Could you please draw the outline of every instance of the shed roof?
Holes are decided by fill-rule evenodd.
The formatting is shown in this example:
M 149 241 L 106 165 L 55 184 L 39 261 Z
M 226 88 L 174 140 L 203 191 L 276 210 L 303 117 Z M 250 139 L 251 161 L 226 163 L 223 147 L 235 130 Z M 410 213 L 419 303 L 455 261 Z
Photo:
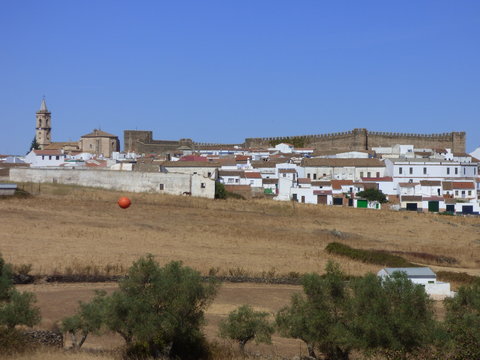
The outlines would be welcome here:
M 413 267 L 409 268 L 403 267 L 405 268 L 386 268 L 382 269 L 384 270 L 390 275 L 391 275 L 396 272 L 404 272 L 410 278 L 436 278 L 436 274 L 428 267 Z

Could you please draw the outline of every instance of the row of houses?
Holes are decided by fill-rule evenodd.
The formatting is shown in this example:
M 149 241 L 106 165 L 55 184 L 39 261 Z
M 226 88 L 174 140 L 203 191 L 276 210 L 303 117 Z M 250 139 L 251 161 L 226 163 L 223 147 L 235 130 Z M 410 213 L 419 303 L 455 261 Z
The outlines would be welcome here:
M 225 154 L 211 149 L 208 153 L 186 153 L 161 159 L 154 157 L 141 157 L 136 154 L 113 153 L 110 159 L 100 158 L 88 153 L 67 154 L 60 150 L 32 150 L 24 159 L 31 167 L 78 168 L 82 167 L 115 170 L 198 175 L 221 182 L 231 191 L 236 191 L 255 196 L 270 196 L 277 200 L 291 200 L 304 203 L 379 208 L 380 204 L 367 202 L 356 194 L 370 188 L 382 191 L 396 208 L 412 210 L 446 211 L 468 213 L 477 213 L 480 191 L 479 160 L 467 154 L 453 154 L 447 149 L 417 149 L 409 145 L 398 145 L 391 148 L 378 148 L 374 151 L 363 151 L 314 153 L 312 149 L 295 149 L 291 144 L 279 144 L 271 149 L 231 149 L 232 154 Z

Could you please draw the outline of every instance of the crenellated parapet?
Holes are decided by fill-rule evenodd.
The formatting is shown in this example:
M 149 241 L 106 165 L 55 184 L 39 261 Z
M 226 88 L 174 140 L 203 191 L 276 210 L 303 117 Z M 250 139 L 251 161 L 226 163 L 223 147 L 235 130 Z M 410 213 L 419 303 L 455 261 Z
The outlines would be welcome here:
M 169 140 L 153 140 L 151 131 L 125 130 L 124 135 L 125 150 L 143 153 L 153 153 L 172 152 L 181 147 L 187 147 L 193 150 L 209 147 L 217 147 L 232 148 L 236 146 L 248 148 L 268 148 L 280 142 L 289 142 L 302 145 L 297 147 L 307 147 L 319 150 L 351 151 L 358 150 L 370 150 L 374 147 L 387 147 L 399 144 L 412 145 L 418 148 L 449 148 L 458 153 L 465 152 L 466 132 L 458 132 L 427 134 L 369 131 L 364 128 L 357 128 L 349 131 L 320 134 L 277 137 L 246 138 L 244 144 L 228 144 L 195 142 L 191 139 Z

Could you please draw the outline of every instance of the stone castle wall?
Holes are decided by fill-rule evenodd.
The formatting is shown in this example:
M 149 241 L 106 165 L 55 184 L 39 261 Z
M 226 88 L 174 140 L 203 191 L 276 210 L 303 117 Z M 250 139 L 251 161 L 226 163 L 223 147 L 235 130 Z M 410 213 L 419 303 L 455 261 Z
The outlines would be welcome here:
M 318 150 L 352 151 L 355 150 L 371 150 L 372 147 L 388 147 L 398 144 L 413 145 L 417 148 L 450 148 L 453 152 L 460 153 L 465 153 L 465 148 L 466 136 L 465 132 L 456 132 L 436 134 L 417 134 L 382 132 L 372 132 L 365 129 L 361 128 L 350 131 L 326 134 L 293 136 L 286 136 L 292 138 L 300 138 L 304 139 L 304 146 L 314 148 Z M 124 130 L 124 142 L 126 151 L 134 151 L 138 153 L 156 153 L 158 154 L 176 151 L 179 147 L 186 146 L 193 150 L 197 150 L 203 147 L 221 146 L 226 147 L 231 147 L 238 145 L 248 148 L 264 148 L 271 147 L 271 142 L 285 139 L 285 137 L 247 138 L 243 144 L 214 144 L 198 143 L 194 142 L 190 139 L 181 139 L 177 141 L 157 140 L 153 140 L 151 131 Z
M 371 150 L 372 147 L 387 147 L 399 144 L 406 144 L 413 145 L 418 148 L 450 148 L 454 152 L 465 152 L 465 142 L 466 136 L 464 132 L 457 132 L 437 134 L 413 134 L 401 133 L 379 132 L 371 132 L 365 129 L 355 129 L 351 131 L 327 134 L 296 136 L 291 137 L 304 139 L 304 147 L 312 147 L 318 150 L 332 150 L 341 151 L 364 150 Z M 285 138 L 283 137 L 273 137 L 271 138 L 247 138 L 245 141 L 245 147 L 269 147 L 272 141 L 277 141 Z

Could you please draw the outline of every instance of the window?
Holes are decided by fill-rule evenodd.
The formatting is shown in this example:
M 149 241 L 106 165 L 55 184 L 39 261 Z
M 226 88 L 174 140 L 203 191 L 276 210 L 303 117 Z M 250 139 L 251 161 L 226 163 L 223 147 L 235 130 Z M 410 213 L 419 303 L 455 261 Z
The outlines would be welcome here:
M 317 175 L 315 172 L 313 175 L 313 179 L 316 180 L 317 179 Z
M 235 179 L 235 183 L 239 183 L 239 179 Z
M 297 194 L 292 194 L 292 198 L 294 201 L 298 201 L 297 196 Z
M 423 169 L 423 174 L 426 175 L 427 173 L 427 169 L 425 166 Z
M 360 178 L 363 178 L 364 177 L 364 173 L 362 170 L 360 173 Z
M 233 183 L 234 181 L 234 179 L 232 178 L 228 178 L 228 182 L 227 180 L 228 183 Z
M 376 177 L 379 178 L 380 176 L 380 172 L 376 172 Z
M 371 172 L 367 172 L 367 177 L 370 178 L 371 176 Z
M 462 197 L 465 197 L 465 190 L 462 190 L 461 195 L 462 193 Z
M 464 176 L 466 173 L 466 169 L 464 166 L 463 171 Z
M 201 183 L 201 187 L 202 189 L 206 188 L 206 183 Z
M 413 167 L 410 167 L 409 170 L 409 174 L 413 174 Z
M 323 173 L 323 177 L 327 176 L 326 175 L 326 173 Z
M 458 175 L 458 168 L 455 168 L 455 175 Z
M 469 196 L 471 196 L 471 190 L 469 190 L 468 193 Z
M 349 190 L 350 193 L 354 192 L 353 191 L 353 187 L 350 187 Z
M 428 281 L 429 284 L 434 284 L 436 282 L 432 281 Z
M 447 175 L 451 174 L 450 173 L 450 168 L 447 167 Z
M 286 177 L 286 174 L 284 172 L 283 177 Z
M 250 180 L 250 185 L 254 185 L 254 180 Z
M 43 156 L 45 155 L 42 155 L 42 159 L 43 161 L 45 157 Z
M 159 190 L 164 190 L 164 184 L 159 184 Z
M 437 195 L 440 196 L 441 194 L 440 188 L 438 188 L 437 191 Z
M 399 174 L 402 174 L 403 172 L 403 168 L 400 167 L 399 170 Z
M 56 156 L 56 160 L 59 160 L 59 156 Z
M 310 173 L 307 173 L 307 178 L 310 178 Z
M 455 190 L 455 196 L 458 196 L 459 194 L 458 190 Z
M 49 156 L 49 160 L 52 160 L 52 156 Z
M 474 168 L 473 171 L 474 175 L 476 175 L 476 168 Z
M 211 172 L 208 172 L 207 175 L 207 177 L 211 177 Z

